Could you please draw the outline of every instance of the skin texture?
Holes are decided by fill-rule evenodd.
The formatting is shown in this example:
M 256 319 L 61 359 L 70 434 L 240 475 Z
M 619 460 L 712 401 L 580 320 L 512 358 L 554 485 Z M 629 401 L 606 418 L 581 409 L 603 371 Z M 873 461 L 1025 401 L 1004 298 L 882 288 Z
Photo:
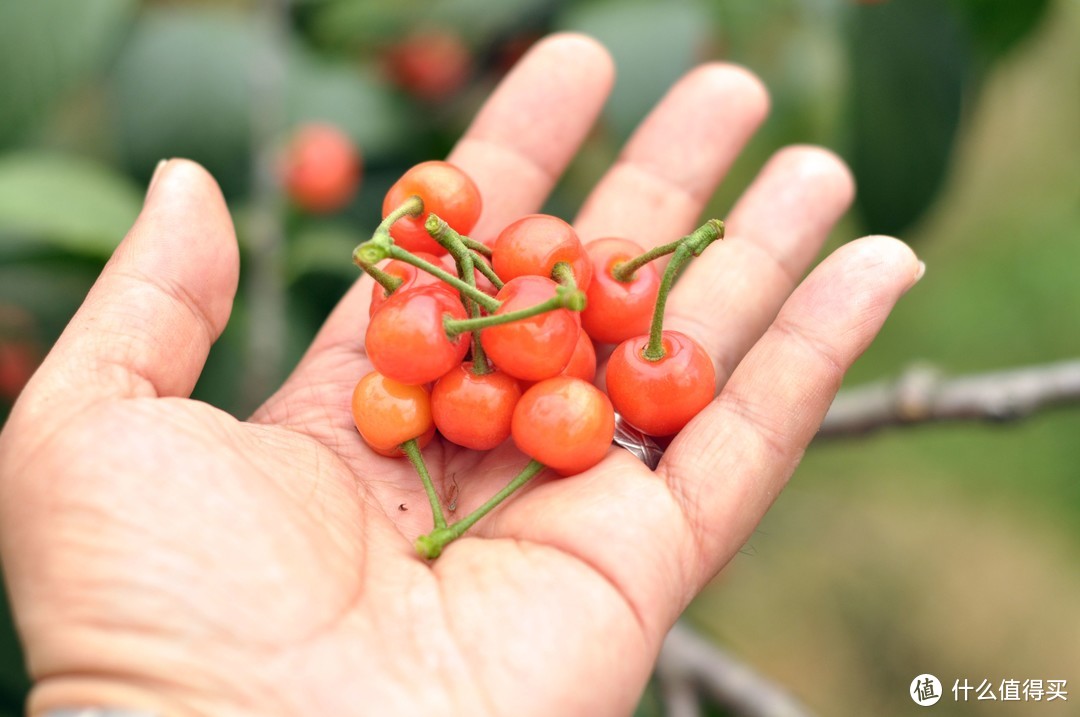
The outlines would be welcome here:
M 379 457 L 366 448 L 353 425 L 348 399 L 359 377 L 372 370 L 360 346 L 372 284 L 361 278 L 328 319 L 290 378 L 247 422 L 187 398 L 230 312 L 238 274 L 237 250 L 228 211 L 212 178 L 191 162 L 170 160 L 154 179 L 143 212 L 17 404 L 0 439 L 0 558 L 35 686 L 28 711 L 100 702 L 155 710 L 162 715 L 626 715 L 634 708 L 667 629 L 694 595 L 738 551 L 793 472 L 850 364 L 868 345 L 901 295 L 917 281 L 919 263 L 902 242 L 877 236 L 840 247 L 795 287 L 852 197 L 852 182 L 841 162 L 824 150 L 799 146 L 778 152 L 727 216 L 728 237 L 690 265 L 668 304 L 668 323 L 702 343 L 716 364 L 720 395 L 674 439 L 655 474 L 614 446 L 594 469 L 569 479 L 541 478 L 479 524 L 430 566 L 415 556 L 410 542 L 432 526 L 426 499 L 408 462 Z M 767 112 L 767 95 L 744 69 L 713 63 L 690 72 L 660 101 L 589 196 L 574 224 L 581 237 L 632 236 L 665 243 L 696 227 L 705 200 Z M 592 40 L 559 35 L 538 44 L 498 88 L 450 156 L 484 192 L 484 211 L 473 234 L 487 241 L 514 218 L 537 210 L 591 126 L 612 83 L 611 60 Z M 503 485 L 527 460 L 511 446 L 480 455 L 435 441 L 424 452 L 437 488 L 446 497 L 456 484 L 456 515 L 465 515 Z M 696 306 L 726 307 L 698 315 Z

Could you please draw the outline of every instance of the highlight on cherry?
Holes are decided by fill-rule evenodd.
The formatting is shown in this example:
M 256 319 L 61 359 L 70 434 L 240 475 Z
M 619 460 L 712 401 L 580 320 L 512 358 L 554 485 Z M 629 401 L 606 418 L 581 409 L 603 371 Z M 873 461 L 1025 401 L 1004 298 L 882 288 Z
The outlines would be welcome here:
M 534 214 L 518 218 L 485 242 L 470 237 L 484 208 L 478 187 L 463 170 L 445 161 L 426 161 L 411 168 L 390 188 L 383 203 L 383 218 L 371 236 L 353 250 L 353 262 L 374 279 L 363 348 L 374 370 L 359 378 L 351 397 L 351 412 L 360 438 L 372 452 L 387 458 L 409 460 L 430 502 L 433 528 L 413 543 L 421 558 L 436 559 L 447 546 L 537 476 L 570 480 L 596 466 L 613 448 L 616 424 L 619 419 L 648 435 L 669 436 L 683 429 L 713 398 L 717 387 L 712 362 L 705 350 L 687 335 L 663 328 L 666 299 L 687 263 L 724 235 L 724 223 L 713 218 L 687 236 L 668 243 L 639 242 L 623 237 L 599 237 L 585 244 L 570 224 L 554 215 Z M 450 522 L 426 464 L 423 450 L 438 434 L 445 444 L 472 451 L 489 451 L 510 441 L 522 455 L 523 466 L 503 487 L 463 518 Z M 595 383 L 600 344 L 616 344 L 606 363 L 603 391 Z

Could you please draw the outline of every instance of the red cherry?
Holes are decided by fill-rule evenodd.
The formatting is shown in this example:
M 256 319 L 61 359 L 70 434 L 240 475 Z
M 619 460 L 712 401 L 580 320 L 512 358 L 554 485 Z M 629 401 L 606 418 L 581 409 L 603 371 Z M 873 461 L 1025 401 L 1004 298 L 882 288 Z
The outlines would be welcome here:
M 595 379 L 597 364 L 596 352 L 592 340 L 584 330 L 580 330 L 571 359 L 560 375 L 575 377 L 591 383 Z
M 394 293 L 396 293 L 417 286 L 443 283 L 437 277 L 410 264 L 399 260 L 391 260 L 382 267 L 382 271 L 403 280 Z M 373 287 L 371 301 L 369 307 L 369 316 L 373 315 L 389 296 L 380 284 L 376 282 Z M 441 262 L 438 257 L 418 251 L 415 256 L 437 265 Z
M 460 234 L 468 234 L 478 221 L 482 207 L 481 197 L 477 185 L 461 170 L 450 163 L 439 161 L 428 161 L 412 167 L 390 188 L 384 199 L 382 211 L 384 218 L 412 196 L 419 196 L 424 204 L 424 211 L 417 217 L 403 217 L 393 224 L 390 231 L 395 243 L 411 252 L 423 251 L 438 256 L 446 254 L 446 250 L 427 234 L 424 224 L 429 214 L 434 213 L 447 222 L 450 227 Z
M 653 263 L 639 267 L 629 282 L 621 282 L 613 276 L 614 266 L 643 254 L 645 250 L 632 241 L 618 238 L 605 238 L 589 242 L 585 247 L 593 266 L 593 279 L 586 292 L 587 304 L 581 315 L 582 326 L 595 341 L 606 343 L 618 343 L 649 331 L 653 310 L 657 297 L 661 278 Z
M 489 450 L 499 445 L 510 436 L 513 410 L 521 395 L 521 388 L 515 379 L 497 369 L 485 374 L 474 374 L 472 362 L 465 362 L 441 377 L 432 390 L 432 411 L 435 424 L 442 435 L 453 443 L 475 450 Z
M 582 472 L 599 463 L 610 448 L 615 431 L 614 416 L 611 402 L 602 392 L 589 383 L 577 378 L 560 376 L 539 382 L 524 393 L 515 408 L 512 421 L 512 433 L 515 444 L 522 452 L 565 476 Z
M 405 385 L 372 371 L 359 381 L 353 391 L 351 405 L 354 422 L 363 439 L 373 450 L 381 455 L 392 457 L 403 455 L 399 446 L 408 440 L 417 439 L 421 448 L 432 439 L 434 430 L 429 393 L 425 387 Z
M 701 346 L 684 334 L 676 331 L 663 331 L 662 340 L 665 356 L 657 361 L 649 361 L 642 354 L 649 341 L 649 336 L 641 336 L 622 342 L 610 356 L 606 371 L 607 392 L 617 412 L 634 427 L 649 435 L 666 436 L 676 433 L 713 400 L 716 386 L 715 372 L 710 358 Z
M 375 369 L 387 377 L 404 384 L 417 385 L 434 381 L 461 362 L 469 347 L 470 333 L 465 332 L 450 340 L 443 327 L 443 317 L 448 316 L 455 319 L 466 319 L 466 312 L 458 296 L 443 284 L 414 287 L 406 291 L 396 291 L 371 318 L 366 335 L 365 344 L 368 355 Z
M 532 381 L 536 381 L 555 376 L 566 367 L 574 351 L 580 329 L 575 313 L 565 309 L 557 309 L 525 319 L 486 328 L 481 331 L 481 343 L 489 358 L 502 370 L 516 378 Z M 556 296 L 558 285 L 551 280 L 538 276 L 523 276 L 508 281 L 495 297 L 502 303 L 495 315 L 532 307 Z
M 289 143 L 284 161 L 283 182 L 287 194 L 296 205 L 311 213 L 323 213 L 337 211 L 346 205 L 354 195 L 359 185 L 361 174 L 361 157 L 353 142 L 344 132 L 334 125 L 322 123 L 309 123 L 298 128 Z
M 550 215 L 534 214 L 522 218 L 510 224 L 499 234 L 493 246 L 493 267 L 497 275 L 504 281 L 527 275 L 551 277 L 554 266 L 561 261 L 571 265 L 578 289 L 586 290 L 591 281 L 593 272 L 592 264 L 576 233 L 571 226 L 561 219 Z
M 445 99 L 457 92 L 467 81 L 471 71 L 472 60 L 471 53 L 459 34 L 443 29 L 431 29 L 417 32 L 403 39 L 389 50 L 384 57 L 387 72 L 394 83 L 418 99 L 430 102 L 437 102 Z

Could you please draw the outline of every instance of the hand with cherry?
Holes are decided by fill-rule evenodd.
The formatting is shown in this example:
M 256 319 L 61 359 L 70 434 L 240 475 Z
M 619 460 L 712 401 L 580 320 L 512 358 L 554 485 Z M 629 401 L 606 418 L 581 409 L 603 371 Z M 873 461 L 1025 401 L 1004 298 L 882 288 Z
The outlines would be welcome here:
M 188 397 L 229 315 L 240 265 L 230 217 L 215 183 L 197 164 L 171 160 L 155 175 L 141 216 L 18 401 L 0 438 L 0 555 L 34 686 L 29 712 L 103 704 L 173 715 L 617 715 L 632 712 L 667 630 L 689 601 L 742 546 L 793 471 L 852 361 L 864 350 L 921 269 L 911 251 L 897 240 L 873 236 L 844 245 L 802 278 L 852 197 L 853 185 L 843 165 L 825 150 L 795 146 L 775 154 L 720 223 L 699 218 L 705 202 L 767 111 L 767 96 L 757 79 L 738 67 L 713 63 L 690 72 L 657 104 L 570 222 L 536 213 L 594 123 L 613 80 L 610 59 L 592 40 L 558 35 L 538 44 L 497 89 L 446 161 L 417 165 L 387 196 L 384 222 L 353 256 L 371 275 L 345 294 L 286 383 L 245 422 Z M 655 471 L 612 442 L 616 410 L 628 424 L 671 443 Z

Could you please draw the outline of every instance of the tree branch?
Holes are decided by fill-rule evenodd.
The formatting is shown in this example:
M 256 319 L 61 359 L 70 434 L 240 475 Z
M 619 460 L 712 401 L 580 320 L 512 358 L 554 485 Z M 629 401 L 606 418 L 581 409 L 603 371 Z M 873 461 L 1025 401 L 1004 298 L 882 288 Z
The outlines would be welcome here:
M 669 714 L 689 717 L 700 713 L 697 703 L 688 706 L 687 689 L 695 687 L 721 706 L 741 717 L 811 717 L 811 713 L 780 686 L 768 680 L 683 624 L 676 623 L 666 637 L 657 663 L 656 672 Z
M 851 436 L 887 427 L 933 422 L 979 420 L 999 422 L 1020 419 L 1046 407 L 1080 401 L 1080 359 L 1051 364 L 1031 366 L 1010 370 L 947 378 L 934 368 L 924 364 L 916 365 L 904 372 L 897 380 L 880 382 L 841 391 L 833 402 L 817 437 Z

